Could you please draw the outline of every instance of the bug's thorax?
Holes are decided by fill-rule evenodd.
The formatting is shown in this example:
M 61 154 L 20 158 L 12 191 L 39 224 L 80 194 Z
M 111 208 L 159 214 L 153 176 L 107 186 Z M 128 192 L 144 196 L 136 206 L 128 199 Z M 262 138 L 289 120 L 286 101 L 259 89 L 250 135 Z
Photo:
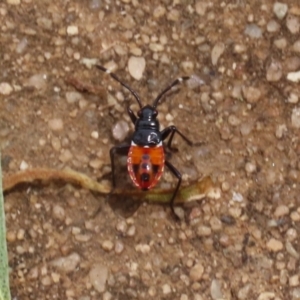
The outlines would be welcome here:
M 136 145 L 141 146 L 146 146 L 153 147 L 158 145 L 162 140 L 160 130 L 160 125 L 157 119 L 157 110 L 153 107 L 149 105 L 145 105 L 138 113 L 138 117 L 135 123 L 135 129 L 132 140 Z
M 155 130 L 159 130 L 159 123 L 157 119 L 157 115 L 158 113 L 156 109 L 149 105 L 145 105 L 138 113 L 138 118 L 135 124 L 135 130 L 150 129 Z

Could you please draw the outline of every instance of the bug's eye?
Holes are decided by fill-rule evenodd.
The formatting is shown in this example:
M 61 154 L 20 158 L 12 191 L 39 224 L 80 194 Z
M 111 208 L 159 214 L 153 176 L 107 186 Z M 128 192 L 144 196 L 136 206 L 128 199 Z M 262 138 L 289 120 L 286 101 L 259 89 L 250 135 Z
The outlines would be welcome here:
M 155 117 L 158 115 L 158 111 L 156 110 L 155 111 L 154 109 L 153 114 Z
M 142 114 L 141 110 L 140 109 L 137 114 L 139 118 Z

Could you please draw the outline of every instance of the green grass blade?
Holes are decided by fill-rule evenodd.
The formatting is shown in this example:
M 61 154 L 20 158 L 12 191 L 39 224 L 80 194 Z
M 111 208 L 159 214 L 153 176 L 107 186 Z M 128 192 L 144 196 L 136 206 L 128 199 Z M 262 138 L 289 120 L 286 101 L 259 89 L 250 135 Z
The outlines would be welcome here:
M 5 221 L 4 204 L 4 200 L 2 186 L 2 177 L 1 162 L 0 164 L 0 300 L 9 300 L 11 299 L 9 283 L 9 278 L 8 257 L 7 251 L 6 236 L 6 226 Z

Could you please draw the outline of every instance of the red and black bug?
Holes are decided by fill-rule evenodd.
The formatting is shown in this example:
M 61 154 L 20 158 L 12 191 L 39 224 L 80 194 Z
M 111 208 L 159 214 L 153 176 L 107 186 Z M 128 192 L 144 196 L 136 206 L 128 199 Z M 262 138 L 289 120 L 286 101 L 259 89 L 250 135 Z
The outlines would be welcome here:
M 129 176 L 135 185 L 143 190 L 148 190 L 152 188 L 157 184 L 163 173 L 165 165 L 175 175 L 178 180 L 176 187 L 170 201 L 170 207 L 175 216 L 174 207 L 174 200 L 181 184 L 182 178 L 181 174 L 170 162 L 165 159 L 165 153 L 163 145 L 163 141 L 169 137 L 166 147 L 173 151 L 171 145 L 175 133 L 179 134 L 191 147 L 194 144 L 174 126 L 169 126 L 160 132 L 160 125 L 157 119 L 158 112 L 156 108 L 164 94 L 168 92 L 174 86 L 191 78 L 187 76 L 181 77 L 175 80 L 160 93 L 156 98 L 153 105 L 142 106 L 141 101 L 137 93 L 134 91 L 114 74 L 102 66 L 98 65 L 96 67 L 110 75 L 114 79 L 131 92 L 139 104 L 140 108 L 136 116 L 132 110 L 128 107 L 127 109 L 129 116 L 135 127 L 132 138 L 131 145 L 124 144 L 116 146 L 110 149 L 110 154 L 112 173 L 112 179 L 113 187 L 116 187 L 115 172 L 115 165 L 114 158 L 115 154 L 123 155 L 127 155 L 127 165 Z

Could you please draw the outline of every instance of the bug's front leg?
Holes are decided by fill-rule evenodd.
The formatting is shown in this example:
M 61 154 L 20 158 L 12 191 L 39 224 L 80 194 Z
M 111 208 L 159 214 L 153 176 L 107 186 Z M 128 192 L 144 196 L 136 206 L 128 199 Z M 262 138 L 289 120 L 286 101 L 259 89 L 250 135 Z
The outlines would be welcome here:
M 112 147 L 110 150 L 111 167 L 112 171 L 112 180 L 113 188 L 117 187 L 116 186 L 115 175 L 115 154 L 121 155 L 123 156 L 128 155 L 129 149 L 130 149 L 130 145 L 123 144 L 125 145 L 120 145 Z
M 173 151 L 177 151 L 177 148 L 173 148 L 171 145 L 173 138 L 175 133 L 179 134 L 188 145 L 192 146 L 195 144 L 190 140 L 183 134 L 174 126 L 170 126 L 161 131 L 162 139 L 163 140 L 165 140 L 170 134 L 170 137 L 167 144 L 167 148 L 168 148 Z

